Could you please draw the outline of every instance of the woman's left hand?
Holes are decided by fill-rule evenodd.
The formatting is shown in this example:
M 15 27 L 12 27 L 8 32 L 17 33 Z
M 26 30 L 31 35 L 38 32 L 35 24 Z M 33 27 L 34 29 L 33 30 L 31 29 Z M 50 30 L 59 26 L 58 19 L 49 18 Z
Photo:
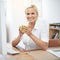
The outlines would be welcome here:
M 27 27 L 25 27 L 25 32 L 27 35 L 31 35 L 31 28 Z

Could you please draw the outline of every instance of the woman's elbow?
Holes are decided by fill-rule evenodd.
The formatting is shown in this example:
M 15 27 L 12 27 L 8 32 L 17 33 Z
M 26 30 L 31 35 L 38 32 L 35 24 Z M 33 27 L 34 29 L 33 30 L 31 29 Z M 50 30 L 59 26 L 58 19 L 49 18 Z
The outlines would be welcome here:
M 46 44 L 43 48 L 43 49 L 45 52 L 48 48 L 48 44 Z
M 17 46 L 13 43 L 15 42 L 12 42 L 12 46 L 15 47 Z
M 47 46 L 42 49 L 45 51 L 48 49 L 48 46 Z

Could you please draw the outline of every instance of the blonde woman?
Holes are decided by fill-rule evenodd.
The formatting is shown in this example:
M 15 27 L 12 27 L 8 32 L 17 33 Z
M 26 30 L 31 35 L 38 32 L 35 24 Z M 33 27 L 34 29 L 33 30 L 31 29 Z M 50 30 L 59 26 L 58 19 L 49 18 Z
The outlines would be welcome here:
M 49 42 L 48 35 L 48 31 L 49 33 L 48 28 L 46 24 L 44 28 L 43 26 L 45 25 L 43 23 L 42 25 L 39 21 L 37 24 L 38 16 L 38 11 L 35 5 L 32 5 L 26 9 L 25 12 L 27 20 L 29 23 L 27 27 L 25 26 L 21 26 L 19 29 L 19 33 L 18 37 L 13 40 L 12 43 L 13 48 L 14 47 L 18 47 L 20 42 L 23 41 L 23 43 L 25 46 L 25 50 L 34 50 L 39 49 L 46 50 L 48 47 L 48 40 Z

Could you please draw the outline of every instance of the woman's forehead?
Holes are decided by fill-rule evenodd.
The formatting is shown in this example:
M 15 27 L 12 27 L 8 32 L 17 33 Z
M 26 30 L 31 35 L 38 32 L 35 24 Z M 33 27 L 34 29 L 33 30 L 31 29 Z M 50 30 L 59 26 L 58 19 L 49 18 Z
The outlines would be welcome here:
M 35 12 L 37 11 L 33 8 L 28 8 L 27 10 L 26 8 L 26 13 L 29 12 Z

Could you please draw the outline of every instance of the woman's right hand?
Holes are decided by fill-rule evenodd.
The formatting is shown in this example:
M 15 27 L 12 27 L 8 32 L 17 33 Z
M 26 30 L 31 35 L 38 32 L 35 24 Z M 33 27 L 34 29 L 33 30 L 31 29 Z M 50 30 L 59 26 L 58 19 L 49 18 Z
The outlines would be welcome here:
M 25 28 L 24 30 L 25 26 L 20 26 L 19 29 L 19 34 L 22 35 L 25 33 Z

